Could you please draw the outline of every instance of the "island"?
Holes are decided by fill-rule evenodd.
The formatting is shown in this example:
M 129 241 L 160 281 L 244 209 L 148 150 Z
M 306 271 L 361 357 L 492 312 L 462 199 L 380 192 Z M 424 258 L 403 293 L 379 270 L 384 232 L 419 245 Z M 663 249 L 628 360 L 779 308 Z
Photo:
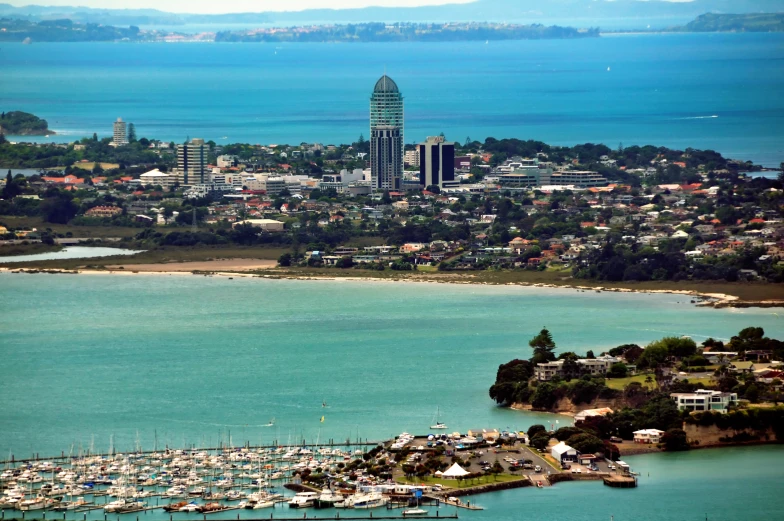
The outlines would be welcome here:
M 23 136 L 30 136 L 53 135 L 57 133 L 49 129 L 47 121 L 29 113 L 18 111 L 12 111 L 10 112 L 2 112 L 0 115 L 0 134 Z
M 152 29 L 142 30 L 138 26 L 121 27 L 92 23 L 79 23 L 69 19 L 38 21 L 4 18 L 0 22 L 0 41 L 21 42 L 84 42 L 97 41 L 158 42 L 198 41 L 207 42 L 304 42 L 312 43 L 359 42 L 404 42 L 470 41 L 591 38 L 599 36 L 599 28 L 579 29 L 570 27 L 472 22 L 450 23 L 367 23 L 258 28 L 245 30 L 213 32 L 191 33 Z
M 784 32 L 784 13 L 764 13 L 730 14 L 706 13 L 684 26 L 676 28 L 673 31 L 696 32 Z

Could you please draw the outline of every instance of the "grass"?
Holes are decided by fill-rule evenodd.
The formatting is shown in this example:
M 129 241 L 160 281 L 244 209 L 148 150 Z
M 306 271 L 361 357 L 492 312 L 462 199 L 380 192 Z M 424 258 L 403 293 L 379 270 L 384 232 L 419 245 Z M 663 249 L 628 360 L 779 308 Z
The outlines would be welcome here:
M 617 390 L 623 390 L 628 385 L 635 382 L 641 384 L 644 388 L 653 389 L 656 385 L 655 380 L 649 384 L 645 382 L 646 378 L 650 375 L 653 379 L 653 375 L 645 374 L 621 378 L 609 378 L 605 380 L 605 385 L 610 388 Z
M 40 231 L 49 230 L 56 234 L 61 234 L 65 236 L 69 231 L 72 237 L 83 238 L 101 238 L 114 237 L 127 238 L 132 237 L 141 232 L 142 228 L 116 226 L 78 226 L 57 224 L 45 222 L 42 218 L 38 217 L 2 216 L 0 219 L 0 224 L 2 224 L 10 229 L 30 229 L 34 228 Z
M 422 478 L 416 477 L 403 481 L 406 483 L 426 483 L 432 485 L 439 484 L 446 488 L 461 489 L 490 484 L 526 480 L 525 477 L 519 475 L 503 474 L 503 473 L 496 476 L 484 476 L 477 478 L 466 480 L 446 479 L 428 476 Z
M 28 255 L 58 251 L 64 248 L 63 246 L 57 245 L 51 245 L 40 243 L 31 243 L 27 244 L 0 245 L 0 257 L 11 256 Z
M 645 382 L 646 378 L 649 376 L 653 377 L 653 374 L 643 374 L 622 378 L 609 378 L 605 379 L 605 385 L 610 388 L 617 390 L 622 390 L 631 383 L 636 382 L 641 384 L 645 388 L 650 389 L 654 389 L 656 386 L 655 380 L 649 384 Z M 690 383 L 698 385 L 707 386 L 713 385 L 714 383 L 710 377 L 692 378 L 686 377 L 686 380 Z

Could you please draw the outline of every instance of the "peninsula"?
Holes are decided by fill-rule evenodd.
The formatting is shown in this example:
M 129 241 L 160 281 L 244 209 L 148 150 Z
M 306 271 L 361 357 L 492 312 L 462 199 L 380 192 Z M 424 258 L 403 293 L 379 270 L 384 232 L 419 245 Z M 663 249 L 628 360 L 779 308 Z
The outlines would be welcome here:
M 406 153 L 405 189 L 371 192 L 367 178 L 367 142 L 362 138 L 349 145 L 300 144 L 296 146 L 201 143 L 211 173 L 200 184 L 185 180 L 177 166 L 177 156 L 188 148 L 132 135 L 128 143 L 114 147 L 111 139 L 86 138 L 70 144 L 3 143 L 0 135 L 0 167 L 41 168 L 40 176 L 7 175 L 0 202 L 0 237 L 10 250 L 4 255 L 32 253 L 36 244 L 62 245 L 111 240 L 117 246 L 146 251 L 133 257 L 15 262 L 7 267 L 43 269 L 92 267 L 101 269 L 138 264 L 142 271 L 264 271 L 264 276 L 334 278 L 352 277 L 498 284 L 525 283 L 601 289 L 686 292 L 692 295 L 734 295 L 719 301 L 721 305 L 776 305 L 781 302 L 783 221 L 781 213 L 783 193 L 781 179 L 746 175 L 760 167 L 709 151 L 668 149 L 663 147 L 610 147 L 592 144 L 558 148 L 541 142 L 491 138 L 455 145 L 456 182 L 444 187 L 423 185 L 413 146 Z M 537 177 L 546 175 L 548 185 L 542 186 Z
M 29 113 L 18 111 L 11 112 L 2 112 L 0 115 L 0 134 L 23 136 L 30 136 L 53 135 L 57 133 L 49 129 L 47 121 Z

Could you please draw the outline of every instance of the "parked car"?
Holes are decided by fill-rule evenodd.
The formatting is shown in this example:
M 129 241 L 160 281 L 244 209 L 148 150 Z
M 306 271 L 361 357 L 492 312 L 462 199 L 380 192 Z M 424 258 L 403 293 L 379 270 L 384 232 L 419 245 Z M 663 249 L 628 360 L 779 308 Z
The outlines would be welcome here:
M 568 470 L 571 469 L 571 465 L 568 463 L 563 463 L 562 465 L 562 469 L 564 470 Z
M 616 436 L 612 436 L 608 439 L 613 443 L 622 443 L 623 441 L 623 439 L 619 437 Z
M 534 467 L 534 471 L 537 473 L 541 473 L 542 471 L 542 470 L 541 466 L 538 466 L 538 465 Z
M 583 471 L 579 468 L 573 468 L 572 470 L 571 468 L 571 473 L 577 474 L 581 474 L 582 472 Z

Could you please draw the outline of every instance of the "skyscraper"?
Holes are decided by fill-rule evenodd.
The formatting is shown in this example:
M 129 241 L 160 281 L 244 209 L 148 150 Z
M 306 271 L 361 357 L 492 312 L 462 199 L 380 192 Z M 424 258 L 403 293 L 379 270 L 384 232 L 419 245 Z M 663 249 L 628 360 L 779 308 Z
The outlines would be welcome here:
M 460 183 L 455 182 L 454 154 L 455 148 L 454 143 L 446 142 L 442 136 L 427 137 L 426 142 L 419 145 L 420 173 L 420 184 L 425 187 L 436 186 L 440 188 L 451 187 Z
M 120 146 L 128 144 L 127 133 L 127 127 L 125 122 L 121 118 L 117 118 L 117 120 L 113 124 L 113 139 L 112 144 L 115 146 Z
M 385 74 L 376 82 L 370 103 L 370 156 L 372 185 L 373 189 L 390 190 L 396 190 L 400 188 L 404 165 L 404 131 L 403 98 L 395 82 Z
M 203 139 L 191 139 L 187 144 L 177 146 L 178 168 L 182 174 L 183 178 L 183 184 L 188 185 L 207 183 L 207 168 L 209 149 L 208 145 L 205 144 Z

